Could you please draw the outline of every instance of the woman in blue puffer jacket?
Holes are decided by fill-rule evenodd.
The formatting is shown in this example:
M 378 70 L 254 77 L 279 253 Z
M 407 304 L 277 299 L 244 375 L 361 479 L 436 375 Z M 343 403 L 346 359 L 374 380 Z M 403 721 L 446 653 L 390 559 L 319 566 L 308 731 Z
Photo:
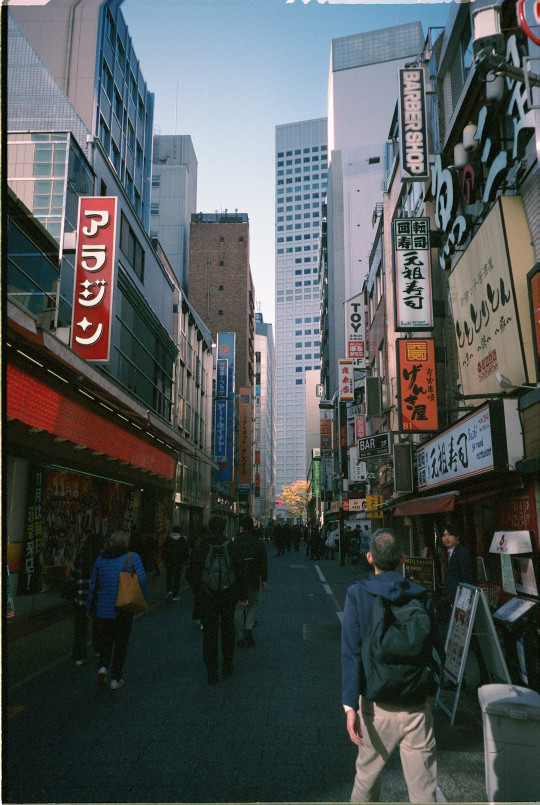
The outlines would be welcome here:
M 116 611 L 116 604 L 119 582 L 119 575 L 125 568 L 130 534 L 124 531 L 116 531 L 111 536 L 106 547 L 94 563 L 86 607 L 89 616 L 95 604 L 95 622 L 94 626 L 99 654 L 97 661 L 97 684 L 101 687 L 107 687 L 107 670 L 112 659 L 110 688 L 114 690 L 123 686 L 122 671 L 126 657 L 134 615 Z M 146 575 L 140 555 L 132 551 L 133 570 L 137 573 L 144 597 L 148 602 L 148 589 Z

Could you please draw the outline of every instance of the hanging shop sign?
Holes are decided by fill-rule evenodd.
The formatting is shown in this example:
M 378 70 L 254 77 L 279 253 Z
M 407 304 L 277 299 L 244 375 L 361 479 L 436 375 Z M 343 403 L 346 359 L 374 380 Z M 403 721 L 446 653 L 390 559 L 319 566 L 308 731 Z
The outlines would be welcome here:
M 351 359 L 339 359 L 339 397 L 340 401 L 349 401 L 354 399 L 354 372 Z
M 358 445 L 358 455 L 359 459 L 371 458 L 380 456 L 391 455 L 391 436 L 389 432 L 384 432 L 384 433 L 373 435 L 359 440 Z
M 438 430 L 437 398 L 435 376 L 435 347 L 433 339 L 396 339 L 396 349 L 398 389 L 399 430 L 403 432 L 426 432 Z
M 361 483 L 367 481 L 367 466 L 365 462 L 359 459 L 357 445 L 348 448 L 349 469 L 348 476 L 349 484 Z
M 366 498 L 352 498 L 350 499 L 343 499 L 342 504 L 343 511 L 354 512 L 366 512 Z
M 393 222 L 393 239 L 394 301 L 395 329 L 399 331 L 406 330 L 426 330 L 434 328 L 432 297 L 430 248 L 430 218 L 396 218 Z
M 229 397 L 228 390 L 228 360 L 225 358 L 218 358 L 216 362 L 216 399 L 225 398 Z
M 113 308 L 112 305 L 116 271 L 115 266 L 116 224 L 117 197 L 79 197 L 79 204 L 75 275 L 71 337 L 71 348 L 87 361 L 105 362 L 109 360 Z
M 516 399 L 493 400 L 482 406 L 476 411 L 460 420 L 446 431 L 419 447 L 417 451 L 417 471 L 418 489 L 423 490 L 485 474 L 492 471 L 504 471 L 523 458 L 523 440 Z
M 401 181 L 423 181 L 429 178 L 428 142 L 424 80 L 424 72 L 422 67 L 412 69 L 408 68 L 398 70 L 398 98 L 400 141 L 400 155 Z
M 530 105 L 529 90 L 526 82 L 507 77 L 504 82 L 505 92 L 501 105 L 486 104 L 479 110 L 474 139 L 476 146 L 474 151 L 480 163 L 481 169 L 476 171 L 470 166 L 465 166 L 461 182 L 458 169 L 448 166 L 444 167 L 441 154 L 436 154 L 431 176 L 431 192 L 435 200 L 434 211 L 434 225 L 445 237 L 443 246 L 439 253 L 439 260 L 442 270 L 451 269 L 453 257 L 458 249 L 463 247 L 472 233 L 472 226 L 478 217 L 466 215 L 466 206 L 480 200 L 484 205 L 491 205 L 509 180 L 509 174 L 517 162 L 523 158 L 526 145 L 535 127 L 535 109 Z M 527 50 L 513 34 L 507 41 L 505 61 L 512 66 L 528 71 Z M 501 118 L 507 118 L 504 129 L 512 133 L 508 138 L 501 138 Z
M 240 494 L 248 494 L 251 489 L 251 389 L 248 387 L 243 387 L 239 389 L 239 474 L 238 478 L 239 490 Z
M 365 368 L 366 361 L 365 309 L 363 295 L 358 295 L 353 298 L 345 302 L 345 326 L 346 330 L 345 335 L 347 357 L 354 360 L 354 366 L 358 368 Z
M 215 449 L 214 453 L 216 462 L 220 468 L 225 468 L 227 459 L 227 414 L 228 400 L 224 399 L 217 399 L 215 405 Z
M 333 438 L 333 411 L 321 409 L 320 412 L 320 449 L 322 457 L 328 457 L 332 456 Z
M 506 374 L 516 384 L 528 383 L 528 377 L 534 377 L 535 359 L 530 322 L 530 310 L 525 277 L 534 260 L 530 234 L 521 198 L 504 196 L 497 201 L 449 277 L 449 286 L 461 377 L 464 394 L 493 393 L 501 390 L 495 373 Z

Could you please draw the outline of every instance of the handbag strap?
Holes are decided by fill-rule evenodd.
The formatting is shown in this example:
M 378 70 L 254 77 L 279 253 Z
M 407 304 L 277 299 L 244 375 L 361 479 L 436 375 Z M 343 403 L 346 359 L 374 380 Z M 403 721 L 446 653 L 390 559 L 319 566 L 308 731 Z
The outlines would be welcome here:
M 124 566 L 124 572 L 129 572 L 133 574 L 134 572 L 133 564 L 132 553 L 131 551 L 127 551 L 126 558 Z M 130 567 L 128 569 L 128 563 Z

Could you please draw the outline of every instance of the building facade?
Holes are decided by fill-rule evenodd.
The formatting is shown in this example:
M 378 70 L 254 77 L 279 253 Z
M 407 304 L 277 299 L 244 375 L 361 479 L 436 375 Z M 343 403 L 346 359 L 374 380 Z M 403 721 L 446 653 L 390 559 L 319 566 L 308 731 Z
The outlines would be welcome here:
M 159 240 L 166 253 L 176 279 L 182 289 L 187 293 L 189 277 L 189 241 L 191 217 L 196 211 L 197 181 L 197 160 L 190 135 L 155 135 L 152 162 L 152 181 L 150 215 L 150 236 Z
M 99 139 L 138 217 L 148 230 L 150 216 L 150 178 L 152 166 L 152 146 L 154 99 L 142 74 L 129 32 L 117 0 L 67 0 L 49 0 L 47 4 L 29 3 L 24 0 L 14 0 L 8 4 L 12 15 L 53 78 L 77 112 L 92 137 Z M 47 115 L 54 111 L 49 108 L 43 112 Z M 38 108 L 43 105 L 38 96 Z
M 265 527 L 274 516 L 276 485 L 275 477 L 276 469 L 276 393 L 275 380 L 276 374 L 273 329 L 273 324 L 264 322 L 262 313 L 256 312 L 255 317 L 255 374 L 254 397 L 254 486 L 253 517 L 261 525 Z
M 307 463 L 305 439 L 305 372 L 320 368 L 320 296 L 317 259 L 322 203 L 326 195 L 328 174 L 327 119 L 322 118 L 277 126 L 275 134 L 276 216 L 276 266 L 275 271 L 277 427 L 276 468 L 276 491 L 279 496 L 283 486 L 306 478 Z

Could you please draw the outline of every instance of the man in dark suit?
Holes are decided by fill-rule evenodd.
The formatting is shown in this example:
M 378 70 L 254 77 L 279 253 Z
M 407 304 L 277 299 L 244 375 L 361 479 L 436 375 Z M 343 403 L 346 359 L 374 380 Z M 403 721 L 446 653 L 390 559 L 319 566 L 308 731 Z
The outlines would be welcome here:
M 476 577 L 474 560 L 469 551 L 460 541 L 460 531 L 451 523 L 447 523 L 444 527 L 442 538 L 442 542 L 447 551 L 447 556 L 448 564 L 446 572 L 445 581 L 450 604 L 453 605 L 456 593 L 459 583 L 476 584 Z

